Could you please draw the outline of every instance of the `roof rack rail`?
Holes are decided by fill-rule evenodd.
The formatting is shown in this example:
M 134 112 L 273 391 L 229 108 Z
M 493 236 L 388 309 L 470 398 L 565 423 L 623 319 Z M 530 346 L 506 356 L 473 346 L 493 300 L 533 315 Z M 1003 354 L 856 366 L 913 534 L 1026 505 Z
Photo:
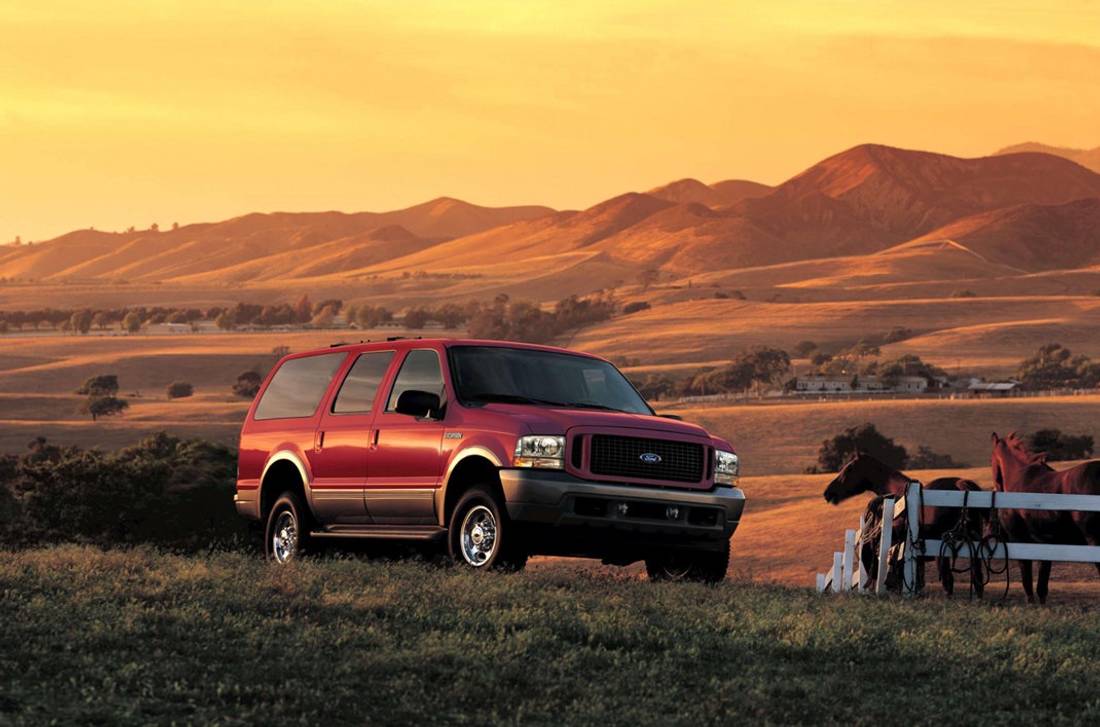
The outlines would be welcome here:
M 342 346 L 349 345 L 348 342 L 340 341 L 342 342 L 338 342 L 330 344 L 330 348 L 333 348 Z
M 407 338 L 404 336 L 390 336 L 386 338 L 386 341 L 389 342 L 401 340 L 405 340 Z

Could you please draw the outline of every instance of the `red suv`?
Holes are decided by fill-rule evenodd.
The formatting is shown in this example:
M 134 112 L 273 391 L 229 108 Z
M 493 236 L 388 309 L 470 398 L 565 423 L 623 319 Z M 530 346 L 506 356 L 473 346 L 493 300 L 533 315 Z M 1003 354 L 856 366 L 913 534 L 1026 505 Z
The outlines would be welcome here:
M 347 345 L 284 357 L 268 376 L 249 411 L 241 433 L 236 503 L 239 514 L 265 523 L 266 554 L 280 564 L 292 560 L 321 538 L 377 538 L 445 541 L 452 558 L 473 568 L 521 568 L 530 554 L 596 557 L 621 566 L 644 559 L 651 579 L 722 580 L 729 562 L 729 542 L 744 508 L 744 495 L 736 486 L 740 464 L 729 443 L 692 424 L 657 415 L 628 381 L 608 360 L 550 347 L 490 341 L 400 339 Z

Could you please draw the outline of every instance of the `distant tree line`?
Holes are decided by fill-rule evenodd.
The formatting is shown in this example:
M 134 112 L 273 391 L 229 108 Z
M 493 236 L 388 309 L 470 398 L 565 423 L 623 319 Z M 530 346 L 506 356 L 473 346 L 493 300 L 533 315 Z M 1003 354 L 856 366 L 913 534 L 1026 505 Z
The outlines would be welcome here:
M 1094 388 L 1100 387 L 1100 363 L 1084 355 L 1075 355 L 1067 348 L 1058 343 L 1048 343 L 1038 349 L 1034 355 L 1020 363 L 1017 374 L 1022 387 L 1031 390 Z
M 691 376 L 677 379 L 665 374 L 651 374 L 631 377 L 632 381 L 645 398 L 655 400 L 687 396 L 701 396 L 730 393 L 740 393 L 755 389 L 757 393 L 766 388 L 780 385 L 790 370 L 791 360 L 787 351 L 768 347 L 757 347 L 739 354 L 727 365 L 703 370 Z

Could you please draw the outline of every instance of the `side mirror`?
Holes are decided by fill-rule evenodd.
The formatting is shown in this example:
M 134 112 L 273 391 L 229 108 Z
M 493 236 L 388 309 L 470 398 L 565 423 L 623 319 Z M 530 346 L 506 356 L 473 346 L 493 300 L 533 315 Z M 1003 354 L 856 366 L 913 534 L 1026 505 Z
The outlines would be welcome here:
M 670 414 L 658 414 L 659 417 L 678 421 L 682 421 L 683 419 L 682 415 Z
M 441 399 L 437 394 L 416 390 L 406 390 L 400 394 L 396 406 L 395 412 L 419 418 L 438 418 L 441 405 Z

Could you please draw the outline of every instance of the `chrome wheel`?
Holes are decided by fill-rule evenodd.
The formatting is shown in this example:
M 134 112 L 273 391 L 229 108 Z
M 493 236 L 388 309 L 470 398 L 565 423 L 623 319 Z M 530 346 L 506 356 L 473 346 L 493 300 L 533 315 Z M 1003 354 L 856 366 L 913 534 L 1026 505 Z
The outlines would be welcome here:
M 468 512 L 463 520 L 460 530 L 460 550 L 465 561 L 469 564 L 476 567 L 484 566 L 494 555 L 498 542 L 497 538 L 498 528 L 496 517 L 490 509 L 483 505 L 477 505 Z
M 272 553 L 276 561 L 280 563 L 286 563 L 295 556 L 298 539 L 297 525 L 294 513 L 287 509 L 279 514 L 274 525 L 272 537 Z

